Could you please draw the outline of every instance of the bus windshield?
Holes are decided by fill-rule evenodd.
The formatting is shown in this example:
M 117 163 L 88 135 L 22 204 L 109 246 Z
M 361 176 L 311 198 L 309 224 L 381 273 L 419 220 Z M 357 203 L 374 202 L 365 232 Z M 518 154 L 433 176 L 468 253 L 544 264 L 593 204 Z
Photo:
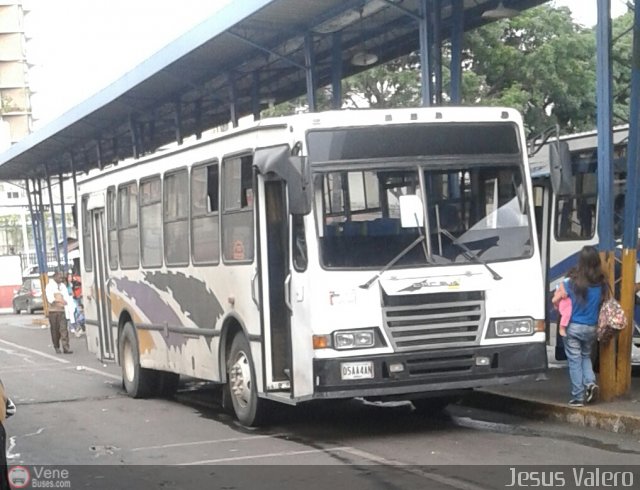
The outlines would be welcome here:
M 317 174 L 314 180 L 322 265 L 329 268 L 379 268 L 385 265 L 423 233 L 426 237 L 424 245 L 415 247 L 399 260 L 396 266 L 414 266 L 434 264 L 465 263 L 478 261 L 465 252 L 465 247 L 483 260 L 507 260 L 532 256 L 532 240 L 521 167 L 516 164 L 500 166 L 485 164 L 466 167 L 431 169 L 419 168 L 334 171 Z M 400 196 L 416 194 L 427 204 L 427 229 L 419 227 L 425 219 L 417 219 L 415 227 L 402 227 L 400 217 Z M 426 240 L 430 241 L 430 254 L 426 245 Z
M 322 265 L 328 268 L 381 268 L 423 234 L 425 243 L 412 248 L 393 267 L 406 267 L 487 261 L 510 260 L 532 256 L 533 245 L 520 145 L 516 126 L 509 122 L 395 125 L 312 131 L 308 133 L 309 153 L 314 179 L 314 198 Z M 400 196 L 418 195 L 427 210 L 414 227 L 400 226 Z

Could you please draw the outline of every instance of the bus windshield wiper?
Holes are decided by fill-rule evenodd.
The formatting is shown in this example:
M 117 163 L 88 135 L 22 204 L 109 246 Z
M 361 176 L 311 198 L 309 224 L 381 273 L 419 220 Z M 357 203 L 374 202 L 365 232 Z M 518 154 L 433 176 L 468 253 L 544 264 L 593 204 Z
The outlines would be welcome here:
M 494 270 L 482 259 L 474 252 L 470 249 L 463 243 L 459 242 L 457 238 L 446 229 L 440 228 L 439 231 L 452 241 L 453 244 L 457 246 L 463 251 L 463 255 L 469 260 L 471 260 L 484 266 L 491 274 L 494 280 L 500 280 L 503 278 Z
M 358 286 L 363 289 L 368 289 L 382 274 L 388 270 L 407 254 L 419 243 L 424 242 L 425 238 L 421 232 L 419 237 L 418 237 L 410 244 L 397 255 L 387 263 L 384 267 L 365 283 Z

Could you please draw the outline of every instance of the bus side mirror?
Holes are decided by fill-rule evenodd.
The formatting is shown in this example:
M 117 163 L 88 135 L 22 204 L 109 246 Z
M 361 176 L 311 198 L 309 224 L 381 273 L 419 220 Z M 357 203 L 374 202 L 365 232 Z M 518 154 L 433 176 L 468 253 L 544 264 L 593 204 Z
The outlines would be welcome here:
M 571 157 L 568 144 L 564 141 L 551 142 L 549 146 L 550 179 L 554 193 L 559 196 L 568 195 L 573 192 Z
M 287 180 L 287 184 L 289 201 L 289 212 L 293 215 L 306 215 L 310 213 L 312 201 L 312 188 L 307 158 L 300 156 L 289 156 L 289 164 L 295 171 L 295 176 L 291 181 Z
M 254 156 L 253 165 L 264 175 L 271 173 L 276 175 L 286 182 L 289 202 L 289 212 L 294 215 L 306 215 L 311 211 L 312 195 L 312 188 L 309 176 L 309 172 L 308 163 L 306 157 L 292 156 L 288 145 L 278 145 L 278 146 L 256 149 Z

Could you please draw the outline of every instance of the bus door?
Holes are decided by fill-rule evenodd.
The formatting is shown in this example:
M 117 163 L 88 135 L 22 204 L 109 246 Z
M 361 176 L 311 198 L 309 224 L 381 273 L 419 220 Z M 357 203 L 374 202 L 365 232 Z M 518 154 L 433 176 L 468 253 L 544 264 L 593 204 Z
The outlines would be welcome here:
M 548 274 L 550 246 L 550 228 L 552 192 L 548 179 L 534 179 L 533 184 L 534 212 L 535 216 L 537 237 L 539 246 L 545 287 L 545 291 L 549 291 Z
M 94 269 L 93 297 L 96 304 L 97 318 L 98 324 L 100 349 L 99 353 L 101 360 L 115 360 L 115 351 L 114 340 L 111 325 L 111 310 L 109 296 L 109 277 L 107 257 L 107 245 L 105 237 L 105 211 L 104 207 L 91 209 L 91 222 L 92 230 L 91 241 Z
M 280 178 L 258 175 L 258 220 L 259 268 L 260 292 L 254 291 L 254 297 L 258 296 L 258 303 L 261 313 L 264 339 L 265 391 L 275 391 L 288 392 L 291 387 L 291 319 L 288 295 L 288 289 L 291 278 L 290 274 L 288 216 L 286 200 L 286 185 Z

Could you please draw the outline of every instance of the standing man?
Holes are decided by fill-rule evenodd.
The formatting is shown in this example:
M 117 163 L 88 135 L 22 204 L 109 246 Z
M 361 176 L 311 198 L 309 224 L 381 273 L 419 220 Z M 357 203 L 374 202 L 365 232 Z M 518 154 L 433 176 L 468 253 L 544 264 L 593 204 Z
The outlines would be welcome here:
M 68 293 L 67 288 L 63 281 L 63 276 L 61 272 L 56 271 L 51 281 L 48 282 L 45 292 L 49 307 L 49 319 L 52 342 L 56 353 L 60 353 L 60 344 L 62 344 L 62 352 L 66 354 L 71 354 L 72 352 L 69 347 L 69 336 L 65 314 L 65 307 L 70 299 Z

